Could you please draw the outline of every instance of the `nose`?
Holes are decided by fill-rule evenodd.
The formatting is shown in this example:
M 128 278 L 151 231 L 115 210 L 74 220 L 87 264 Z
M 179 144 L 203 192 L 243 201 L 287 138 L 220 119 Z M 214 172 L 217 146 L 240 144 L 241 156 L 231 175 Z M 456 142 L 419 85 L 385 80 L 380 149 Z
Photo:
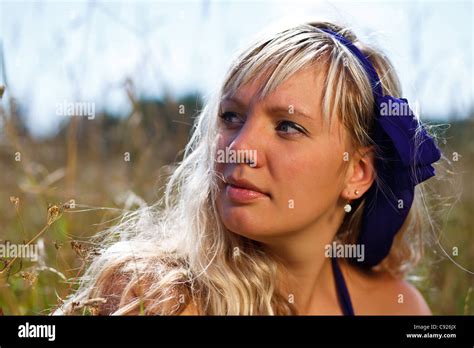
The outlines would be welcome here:
M 255 115 L 249 115 L 241 128 L 237 130 L 231 139 L 228 148 L 238 155 L 246 157 L 239 163 L 246 163 L 253 167 L 260 167 L 263 163 L 263 151 L 265 139 L 264 132 L 264 126 Z

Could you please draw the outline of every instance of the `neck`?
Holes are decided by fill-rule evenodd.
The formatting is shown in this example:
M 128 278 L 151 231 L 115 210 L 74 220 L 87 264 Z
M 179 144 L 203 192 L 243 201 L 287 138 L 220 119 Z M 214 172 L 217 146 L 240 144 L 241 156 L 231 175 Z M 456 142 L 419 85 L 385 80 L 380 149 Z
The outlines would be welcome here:
M 343 215 L 336 217 L 334 212 L 322 217 L 306 228 L 299 231 L 285 234 L 265 243 L 267 247 L 280 263 L 279 272 L 279 291 L 294 304 L 300 314 L 310 314 L 320 308 L 327 307 L 328 302 L 337 305 L 337 298 L 335 292 L 331 261 L 325 254 L 325 246 L 331 244 L 339 226 L 342 221 Z

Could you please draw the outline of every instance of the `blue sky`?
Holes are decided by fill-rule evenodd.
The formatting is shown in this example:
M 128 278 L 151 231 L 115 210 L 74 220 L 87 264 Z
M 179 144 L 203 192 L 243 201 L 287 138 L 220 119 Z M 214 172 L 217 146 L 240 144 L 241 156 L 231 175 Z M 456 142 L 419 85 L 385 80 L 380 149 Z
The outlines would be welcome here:
M 95 103 L 97 111 L 104 110 L 125 115 L 130 108 L 123 83 L 127 78 L 131 78 L 139 95 L 146 97 L 159 97 L 166 93 L 177 96 L 196 91 L 208 95 L 216 88 L 235 52 L 268 26 L 277 22 L 311 18 L 334 20 L 350 25 L 360 38 L 383 49 L 393 61 L 402 81 L 405 97 L 420 104 L 422 118 L 428 116 L 438 118 L 453 114 L 463 117 L 473 108 L 474 84 L 473 3 L 469 1 L 201 1 L 106 1 L 100 2 L 78 1 L 0 1 L 0 38 L 3 48 L 9 91 L 27 110 L 28 125 L 36 135 L 46 135 L 54 131 L 65 118 L 55 114 L 56 105 L 65 101 L 83 101 Z M 4 76 L 0 75 L 0 82 L 4 84 Z

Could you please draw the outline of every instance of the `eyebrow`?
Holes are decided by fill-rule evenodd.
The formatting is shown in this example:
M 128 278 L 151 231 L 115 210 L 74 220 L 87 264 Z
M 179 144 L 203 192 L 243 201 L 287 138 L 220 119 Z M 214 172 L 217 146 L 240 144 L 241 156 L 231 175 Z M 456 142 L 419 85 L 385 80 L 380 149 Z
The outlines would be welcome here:
M 283 114 L 291 116 L 298 116 L 303 117 L 307 119 L 315 121 L 314 120 L 314 119 L 302 111 L 298 109 L 293 106 L 292 112 L 290 114 L 290 107 L 293 105 L 291 104 L 287 106 L 289 107 L 279 106 L 273 106 L 268 108 L 268 111 L 272 113 L 276 113 Z
M 290 103 L 287 107 L 283 106 L 276 105 L 268 107 L 267 109 L 270 113 L 279 114 L 283 114 L 291 116 L 298 116 L 306 118 L 310 120 L 314 121 L 314 118 L 311 117 L 304 112 L 298 109 L 293 105 L 291 104 Z M 246 106 L 246 102 L 245 104 L 240 98 L 233 96 L 235 97 L 224 97 L 221 101 L 221 103 L 226 102 L 231 102 L 236 103 L 238 107 L 243 108 L 247 107 Z M 293 110 L 290 114 L 290 107 L 293 106 Z

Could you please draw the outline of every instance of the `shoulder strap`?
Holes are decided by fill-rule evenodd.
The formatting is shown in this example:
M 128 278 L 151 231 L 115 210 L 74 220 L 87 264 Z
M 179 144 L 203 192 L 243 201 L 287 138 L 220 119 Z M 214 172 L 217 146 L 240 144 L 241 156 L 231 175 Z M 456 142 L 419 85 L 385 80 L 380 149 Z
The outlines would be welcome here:
M 354 314 L 353 308 L 349 293 L 342 273 L 338 264 L 337 258 L 332 257 L 332 265 L 335 281 L 336 289 L 339 301 L 342 311 L 344 315 L 353 316 Z

